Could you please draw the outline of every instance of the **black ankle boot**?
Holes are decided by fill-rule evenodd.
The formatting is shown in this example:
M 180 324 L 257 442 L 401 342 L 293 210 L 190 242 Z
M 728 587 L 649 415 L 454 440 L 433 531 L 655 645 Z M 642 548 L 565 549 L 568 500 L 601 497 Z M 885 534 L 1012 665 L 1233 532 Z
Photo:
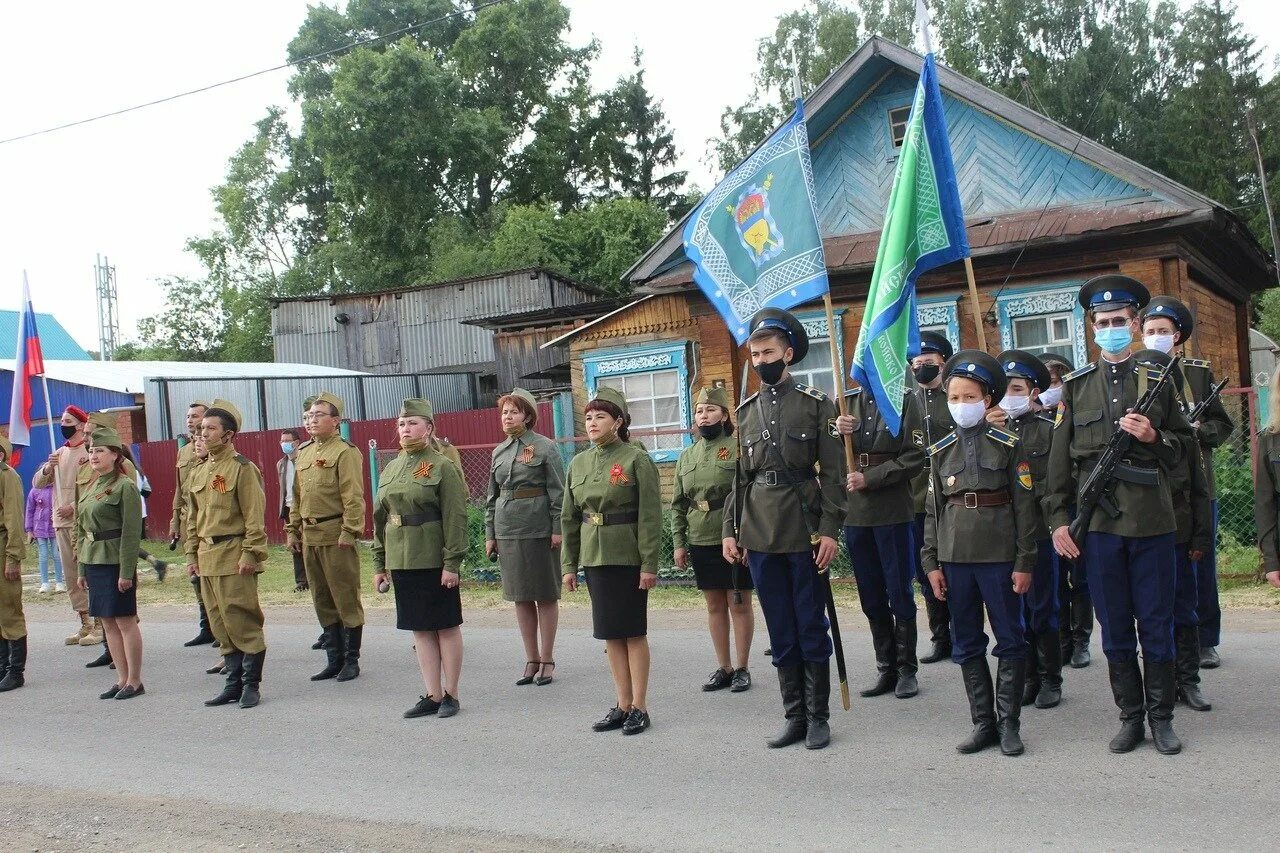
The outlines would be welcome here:
M 917 676 L 918 669 L 917 654 L 917 627 L 915 621 L 903 621 L 895 623 L 895 647 L 897 667 L 897 681 L 894 692 L 897 698 L 908 698 L 916 696 L 919 692 Z
M 1050 633 L 1043 636 L 1037 636 L 1037 659 L 1040 683 L 1040 688 L 1035 699 L 1035 706 L 1040 709 L 1054 708 L 1060 703 L 1062 694 L 1062 663 L 1061 650 L 1058 633 Z
M 1122 661 L 1108 660 L 1109 678 L 1115 702 L 1120 711 L 1121 729 L 1108 745 L 1112 753 L 1128 753 L 1145 739 L 1143 691 L 1143 682 L 1136 655 Z
M 1027 666 L 1026 658 L 1001 658 L 998 663 L 995 689 L 996 721 L 996 728 L 999 738 L 1001 752 L 1007 756 L 1021 755 L 1025 748 L 1020 737 L 1020 716 Z
M 785 723 L 780 733 L 774 738 L 767 741 L 767 746 L 771 748 L 782 748 L 805 740 L 807 729 L 807 719 L 804 690 L 804 671 L 802 666 L 776 667 L 783 702 Z
M 344 660 L 343 628 L 340 623 L 324 627 L 325 644 L 324 648 L 327 658 L 327 666 L 320 672 L 310 677 L 312 681 L 320 681 L 335 678 L 343 670 Z
M 104 637 L 102 644 L 102 652 L 100 656 L 89 663 L 85 664 L 85 668 L 94 668 L 110 666 L 113 662 L 109 647 Z
M 1175 626 L 1176 664 L 1178 697 L 1192 710 L 1204 712 L 1211 710 L 1212 706 L 1201 693 L 1199 629 L 1197 625 Z
M 963 754 L 975 753 L 997 743 L 996 721 L 992 680 L 987 661 L 984 655 L 965 662 L 961 666 L 962 676 L 970 706 L 972 723 L 974 727 L 970 735 L 955 748 Z
M 21 687 L 25 685 L 24 675 L 28 644 L 27 637 L 25 636 L 14 640 L 7 641 L 7 670 L 4 676 L 0 681 L 0 692 L 7 692 Z
M 1172 727 L 1176 690 L 1175 664 L 1173 661 L 1154 663 L 1147 661 L 1145 665 L 1144 682 L 1147 715 L 1153 740 L 1157 749 L 1161 754 L 1170 755 L 1180 753 L 1182 744 Z
M 829 660 L 819 662 L 805 662 L 804 667 L 804 690 L 807 728 L 805 743 L 807 749 L 823 749 L 830 743 L 829 712 L 829 702 L 831 682 Z
M 257 706 L 260 701 L 260 687 L 265 659 L 265 650 L 257 653 L 244 655 L 243 659 L 242 686 L 242 691 L 239 701 L 239 708 L 251 708 Z
M 227 678 L 223 689 L 218 696 L 205 702 L 205 706 L 214 707 L 235 703 L 241 699 L 243 690 L 242 679 L 243 673 L 244 653 L 237 651 L 232 651 L 224 656 L 226 662 Z
M 877 679 L 871 687 L 860 691 L 860 696 L 869 698 L 886 694 L 895 690 L 898 679 L 896 653 L 896 641 L 892 616 L 870 620 L 870 627 L 876 659 Z
M 345 629 L 345 648 L 342 667 L 336 678 L 340 683 L 355 679 L 360 673 L 359 662 L 362 639 L 362 626 Z

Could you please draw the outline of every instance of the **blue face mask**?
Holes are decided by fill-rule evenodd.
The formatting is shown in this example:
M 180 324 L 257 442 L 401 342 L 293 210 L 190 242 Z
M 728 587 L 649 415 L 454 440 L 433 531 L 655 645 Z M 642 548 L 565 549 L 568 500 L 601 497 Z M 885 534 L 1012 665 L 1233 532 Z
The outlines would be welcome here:
M 291 455 L 294 451 L 294 446 L 293 442 L 281 442 L 280 445 L 282 452 L 286 455 Z
M 1112 327 L 1094 330 L 1095 341 L 1101 350 L 1109 354 L 1117 354 L 1127 349 L 1132 344 L 1132 332 L 1130 327 L 1127 325 L 1122 327 Z

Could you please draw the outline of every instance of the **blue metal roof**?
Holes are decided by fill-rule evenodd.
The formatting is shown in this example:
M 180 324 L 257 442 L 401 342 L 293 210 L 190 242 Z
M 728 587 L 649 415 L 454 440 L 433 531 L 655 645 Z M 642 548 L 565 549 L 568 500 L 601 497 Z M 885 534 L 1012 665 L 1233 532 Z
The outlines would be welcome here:
M 36 312 L 36 319 L 44 360 L 91 360 L 89 354 L 81 347 L 51 314 Z M 0 358 L 12 358 L 16 350 L 18 328 L 20 312 L 9 310 L 0 310 Z

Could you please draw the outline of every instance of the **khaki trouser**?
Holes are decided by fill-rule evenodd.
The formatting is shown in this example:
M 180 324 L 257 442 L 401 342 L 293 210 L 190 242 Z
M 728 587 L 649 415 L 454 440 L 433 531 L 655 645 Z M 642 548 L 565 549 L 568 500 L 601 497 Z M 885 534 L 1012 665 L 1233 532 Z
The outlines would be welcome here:
M 204 576 L 200 578 L 200 585 L 208 616 L 211 630 L 218 642 L 222 653 L 227 655 L 233 650 L 254 654 L 265 651 L 264 616 L 258 597 L 258 575 Z
M 304 563 L 316 613 L 321 626 L 325 627 L 336 624 L 349 628 L 362 626 L 365 621 L 363 607 L 360 595 L 360 568 L 359 557 L 355 547 L 344 547 L 335 544 L 320 546 L 303 546 Z
M 88 592 L 79 588 L 79 565 L 75 555 L 74 527 L 60 527 L 55 529 L 57 544 L 64 571 L 64 576 L 72 609 L 78 613 L 88 611 Z
M 9 640 L 17 640 L 27 636 L 27 631 L 22 600 L 22 580 L 10 581 L 0 576 L 0 639 Z

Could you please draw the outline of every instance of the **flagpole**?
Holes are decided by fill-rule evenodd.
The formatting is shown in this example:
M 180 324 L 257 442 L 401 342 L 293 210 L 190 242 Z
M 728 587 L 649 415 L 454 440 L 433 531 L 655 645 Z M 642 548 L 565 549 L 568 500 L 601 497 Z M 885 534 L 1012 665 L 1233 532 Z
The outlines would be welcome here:
M 965 256 L 964 261 L 968 284 L 972 316 L 978 338 L 980 350 L 987 351 L 987 346 L 984 324 L 982 320 L 975 277 L 971 257 Z

